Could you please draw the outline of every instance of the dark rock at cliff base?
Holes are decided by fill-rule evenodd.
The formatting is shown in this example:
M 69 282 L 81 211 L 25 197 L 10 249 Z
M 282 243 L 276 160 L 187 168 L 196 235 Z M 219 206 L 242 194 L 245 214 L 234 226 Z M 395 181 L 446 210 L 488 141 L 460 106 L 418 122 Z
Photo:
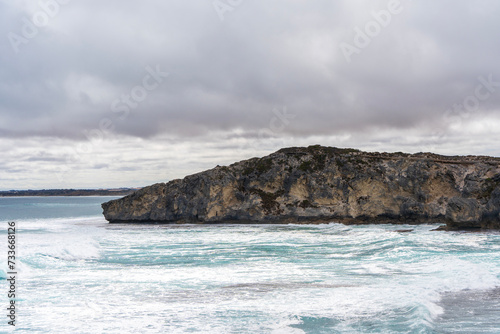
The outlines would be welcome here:
M 450 229 L 500 228 L 500 158 L 480 156 L 443 156 L 430 153 L 407 154 L 403 153 L 371 153 L 350 149 L 316 146 L 303 148 L 285 148 L 263 158 L 255 158 L 216 168 L 165 183 L 160 183 L 141 189 L 128 196 L 102 204 L 105 218 L 111 222 L 207 223 L 293 223 L 340 222 L 349 224 L 380 223 L 416 224 L 423 223 L 446 223 Z

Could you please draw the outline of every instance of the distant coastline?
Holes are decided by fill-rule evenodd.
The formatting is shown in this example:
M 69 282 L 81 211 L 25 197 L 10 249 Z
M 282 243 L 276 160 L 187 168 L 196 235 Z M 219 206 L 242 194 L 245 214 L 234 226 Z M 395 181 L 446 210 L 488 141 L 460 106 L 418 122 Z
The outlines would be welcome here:
M 53 189 L 31 190 L 18 190 L 0 191 L 0 197 L 14 197 L 37 196 L 123 196 L 128 195 L 141 188 L 115 188 L 113 189 Z

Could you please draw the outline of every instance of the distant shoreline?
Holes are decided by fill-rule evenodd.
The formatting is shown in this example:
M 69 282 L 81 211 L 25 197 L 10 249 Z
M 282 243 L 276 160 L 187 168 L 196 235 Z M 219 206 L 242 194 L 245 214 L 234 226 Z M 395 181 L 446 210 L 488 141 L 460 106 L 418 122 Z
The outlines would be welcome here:
M 120 188 L 118 189 L 54 189 L 32 190 L 18 190 L 0 191 L 0 197 L 31 197 L 36 196 L 38 197 L 61 196 L 124 196 L 133 193 L 141 188 Z

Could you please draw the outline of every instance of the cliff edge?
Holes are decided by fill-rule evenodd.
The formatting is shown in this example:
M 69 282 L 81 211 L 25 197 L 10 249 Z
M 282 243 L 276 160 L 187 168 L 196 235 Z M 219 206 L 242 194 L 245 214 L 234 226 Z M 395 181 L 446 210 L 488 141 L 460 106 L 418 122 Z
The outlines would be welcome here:
M 380 223 L 446 223 L 449 229 L 464 229 L 473 228 L 500 229 L 500 158 L 480 156 L 443 156 L 430 153 L 407 154 L 403 153 L 372 153 L 331 147 L 309 146 L 282 149 L 266 157 L 249 159 L 226 166 L 218 166 L 212 169 L 180 179 L 143 188 L 125 197 L 102 204 L 104 217 L 111 223 L 133 222 L 190 223 L 296 223 L 305 222 Z

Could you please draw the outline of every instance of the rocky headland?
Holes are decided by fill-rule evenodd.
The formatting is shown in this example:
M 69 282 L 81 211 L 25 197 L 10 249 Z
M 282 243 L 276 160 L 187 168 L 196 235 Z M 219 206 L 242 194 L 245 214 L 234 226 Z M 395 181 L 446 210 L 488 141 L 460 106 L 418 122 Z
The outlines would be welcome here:
M 266 157 L 246 160 L 227 166 L 218 166 L 209 170 L 165 183 L 159 183 L 141 189 L 125 197 L 102 204 L 105 218 L 112 223 L 136 223 L 147 222 L 170 223 L 302 223 L 339 222 L 349 224 L 384 223 L 406 224 L 445 223 L 448 229 L 500 229 L 500 158 L 481 156 L 443 156 L 430 153 L 407 154 L 403 153 L 373 153 L 350 149 L 317 146 L 284 148 Z

